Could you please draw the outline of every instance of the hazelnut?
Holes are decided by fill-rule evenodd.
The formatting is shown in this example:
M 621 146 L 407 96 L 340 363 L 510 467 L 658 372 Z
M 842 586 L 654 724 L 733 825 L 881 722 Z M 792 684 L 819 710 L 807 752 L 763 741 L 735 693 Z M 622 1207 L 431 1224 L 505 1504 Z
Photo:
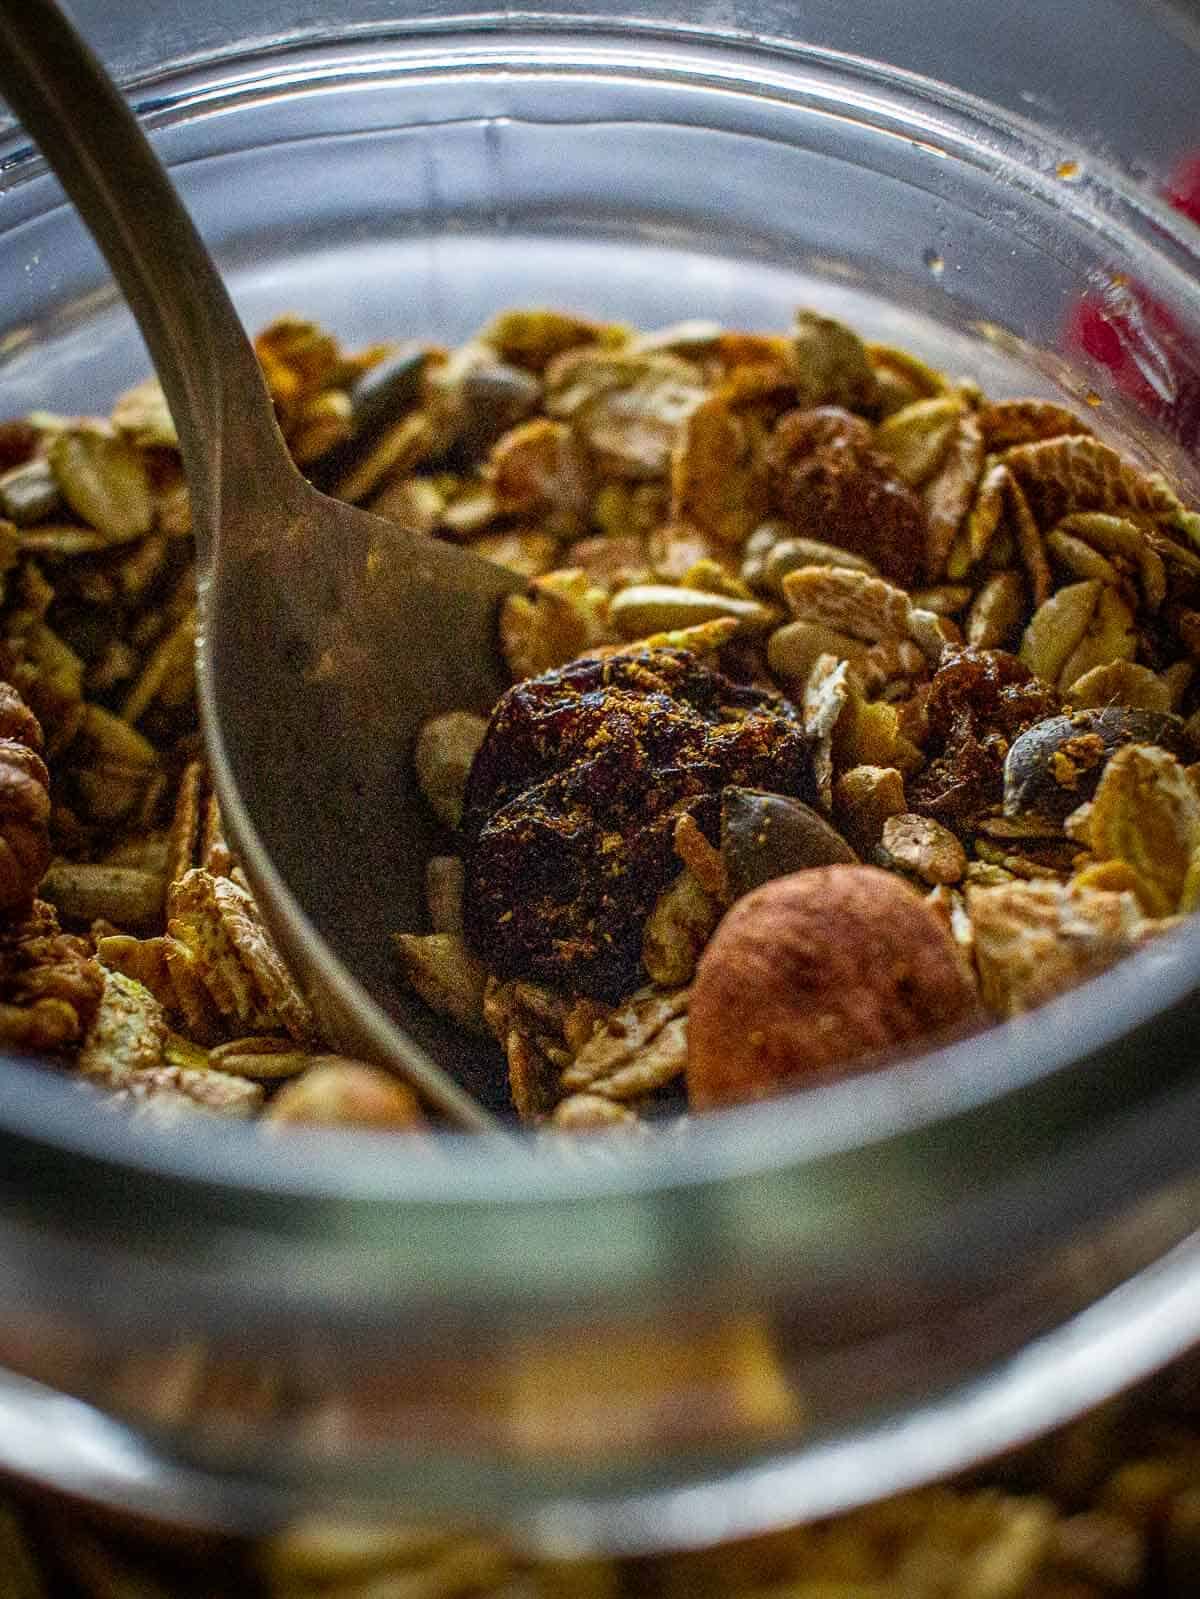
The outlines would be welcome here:
M 943 922 L 912 888 L 892 874 L 869 866 L 837 865 L 801 871 L 768 883 L 736 903 L 719 926 L 700 962 L 691 992 L 687 1076 L 690 1103 L 699 1109 L 730 1105 L 842 1075 L 871 1053 L 915 1041 L 978 1016 L 978 1001 L 972 980 Z
M 407 1085 L 380 1068 L 335 1056 L 317 1057 L 302 1075 L 284 1085 L 265 1112 L 268 1124 L 357 1127 L 391 1131 L 420 1131 L 426 1124 L 415 1095 Z

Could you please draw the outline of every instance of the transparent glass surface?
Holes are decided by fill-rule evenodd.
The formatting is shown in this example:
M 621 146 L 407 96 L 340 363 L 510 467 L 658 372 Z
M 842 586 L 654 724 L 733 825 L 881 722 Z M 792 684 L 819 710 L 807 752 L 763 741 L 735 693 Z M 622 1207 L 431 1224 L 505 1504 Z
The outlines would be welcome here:
M 716 1117 L 641 1147 L 556 1151 L 455 1140 L 419 1159 L 394 1141 L 334 1135 L 268 1142 L 246 1127 L 202 1126 L 174 1138 L 103 1115 L 53 1077 L 10 1065 L 0 1112 L 0 1465 L 90 1498 L 167 1517 L 253 1527 L 306 1506 L 419 1510 L 499 1522 L 545 1550 L 695 1543 L 833 1510 L 978 1460 L 1067 1417 L 1169 1358 L 1200 1334 L 1195 1232 L 1200 1212 L 1200 1085 L 1193 1072 L 1200 929 L 1186 927 L 1085 990 L 957 1049 L 772 1106 Z M 1047 88 L 1048 37 L 1076 8 L 1009 26 L 976 7 L 887 9 L 811 6 L 801 36 L 791 7 L 706 6 L 679 20 L 654 7 L 475 16 L 416 5 L 404 13 L 209 5 L 169 19 L 147 7 L 75 9 L 132 90 L 251 326 L 289 308 L 323 320 L 348 342 L 408 334 L 458 340 L 507 303 L 550 303 L 654 326 L 697 314 L 740 326 L 781 327 L 808 302 L 1003 394 L 1038 392 L 1090 404 L 1099 428 L 1197 494 L 1198 235 L 1158 195 L 1181 151 L 1149 96 L 1129 94 L 1131 59 L 1165 86 L 1196 66 L 1185 12 L 1090 5 L 1088 33 Z M 146 356 L 96 254 L 50 179 L 13 129 L 0 147 L 0 411 L 100 409 L 145 372 Z M 312 854 L 279 867 L 351 979 L 434 1056 L 461 1066 L 463 1045 L 394 988 L 386 941 L 327 867 L 347 841 L 320 838 Z M 1076 334 L 1083 302 L 1161 307 L 1170 336 L 1126 317 L 1121 370 L 1091 361 Z M 394 926 L 418 926 L 423 832 L 415 807 L 399 818 Z M 503 1097 L 495 1059 L 465 1065 L 482 1092 Z M 1123 144 L 1108 116 L 1117 100 L 1130 106 Z

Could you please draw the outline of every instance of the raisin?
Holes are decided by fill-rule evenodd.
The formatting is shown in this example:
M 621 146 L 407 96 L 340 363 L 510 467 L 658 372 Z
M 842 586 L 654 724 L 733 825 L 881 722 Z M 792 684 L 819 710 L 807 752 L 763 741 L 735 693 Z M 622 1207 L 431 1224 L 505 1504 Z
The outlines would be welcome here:
M 21 419 L 0 420 L 0 474 L 24 464 L 31 459 L 35 452 L 39 436 L 31 424 Z
M 861 418 L 833 406 L 789 411 L 777 423 L 766 450 L 772 506 L 803 536 L 817 539 L 867 558 L 892 582 L 910 586 L 917 579 L 925 552 L 926 532 L 924 510 L 918 497 L 896 474 L 885 457 L 871 448 L 871 429 Z
M 931 681 L 923 708 L 929 731 L 926 767 L 909 782 L 909 804 L 913 812 L 932 817 L 952 827 L 966 828 L 1002 801 L 1004 762 L 1011 742 L 1025 729 L 1058 712 L 1059 696 L 1009 652 L 968 647 L 947 652 Z

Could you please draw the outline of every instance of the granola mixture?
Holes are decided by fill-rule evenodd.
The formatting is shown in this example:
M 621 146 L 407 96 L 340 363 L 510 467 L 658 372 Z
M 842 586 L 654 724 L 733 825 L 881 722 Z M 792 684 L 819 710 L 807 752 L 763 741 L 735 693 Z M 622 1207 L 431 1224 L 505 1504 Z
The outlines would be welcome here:
M 294 457 L 319 483 L 420 534 L 463 541 L 529 579 L 500 620 L 513 686 L 488 721 L 452 707 L 424 727 L 413 758 L 446 846 L 427 866 L 429 929 L 396 934 L 399 970 L 428 1003 L 496 1045 L 518 1115 L 537 1126 L 640 1131 L 661 1114 L 773 1091 L 796 1074 L 834 1074 L 882 1047 L 919 1039 L 924 1014 L 971 1026 L 1036 1006 L 1174 924 L 1200 897 L 1200 520 L 1165 483 L 1101 443 L 1086 420 L 1042 399 L 997 401 L 809 311 L 780 336 L 689 325 L 650 335 L 547 311 L 505 312 L 460 350 L 408 345 L 346 354 L 324 330 L 290 317 L 264 331 L 257 346 Z M 122 397 L 109 420 L 41 414 L 0 423 L 0 1048 L 40 1059 L 129 1113 L 172 1122 L 197 1113 L 418 1130 L 422 1110 L 390 1075 L 332 1053 L 272 943 L 226 841 L 204 763 L 194 704 L 195 579 L 186 490 L 162 393 L 152 381 Z M 421 1525 L 291 1527 L 253 1548 L 150 1538 L 39 1500 L 0 1504 L 0 1596 L 109 1595 L 458 1599 L 834 1599 L 1171 1599 L 1195 1593 L 1200 1563 L 1200 1393 L 1193 1361 L 974 1480 L 922 1490 L 821 1524 L 677 1559 L 531 1566 L 497 1542 Z M 713 1014 L 751 1042 L 728 1086 L 720 1037 L 688 1039 Z M 761 947 L 769 950 L 744 1020 L 720 997 Z
M 1097 438 L 1090 421 L 1044 399 L 997 400 L 810 310 L 779 336 L 688 324 L 649 335 L 546 311 L 506 312 L 453 354 L 430 353 L 400 417 L 335 477 L 335 487 L 426 535 L 461 540 L 529 578 L 500 616 L 501 645 L 514 683 L 487 720 L 453 709 L 424 726 L 416 755 L 422 791 L 445 828 L 445 853 L 428 863 L 430 929 L 397 935 L 401 971 L 423 999 L 503 1047 L 514 1108 L 526 1121 L 565 1129 L 640 1128 L 662 1114 L 737 1102 L 864 1066 L 883 1051 L 1023 1012 L 1106 967 L 1193 910 L 1200 892 L 1200 517 L 1164 482 Z
M 699 1552 L 631 1560 L 529 1561 L 496 1539 L 412 1519 L 361 1528 L 341 1518 L 311 1519 L 280 1528 L 255 1544 L 127 1522 L 37 1498 L 0 1503 L 0 1595 L 5 1599 L 320 1599 L 1191 1599 L 1200 1589 L 1200 1377 L 1194 1358 L 979 1476 L 911 1492 L 845 1515 Z
M 421 535 L 461 541 L 528 578 L 500 615 L 500 643 L 514 683 L 488 720 L 450 706 L 422 729 L 413 759 L 446 844 L 427 865 L 428 928 L 396 933 L 398 980 L 496 1048 L 520 1117 L 561 1128 L 644 1127 L 654 1116 L 757 1096 L 853 1068 L 939 1024 L 963 1029 L 1037 1005 L 1175 924 L 1200 898 L 1200 519 L 1167 484 L 1099 440 L 1088 421 L 1044 399 L 997 400 L 810 310 L 779 335 L 687 324 L 650 334 L 548 310 L 506 311 L 458 350 L 406 343 L 346 353 L 326 331 L 292 316 L 268 326 L 256 345 L 293 456 L 317 483 Z M 136 1112 L 167 1119 L 192 1112 L 417 1129 L 423 1113 L 403 1084 L 332 1053 L 266 931 L 223 833 L 198 731 L 192 678 L 197 604 L 187 491 L 162 392 L 153 380 L 123 395 L 108 420 L 40 414 L 0 423 L 0 1047 L 54 1062 Z

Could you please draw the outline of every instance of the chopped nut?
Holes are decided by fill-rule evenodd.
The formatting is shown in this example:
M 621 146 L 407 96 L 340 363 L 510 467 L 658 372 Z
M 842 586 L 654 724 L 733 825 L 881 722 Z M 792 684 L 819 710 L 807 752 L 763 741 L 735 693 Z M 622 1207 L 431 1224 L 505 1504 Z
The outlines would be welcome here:
M 141 452 L 121 436 L 104 428 L 81 428 L 61 431 L 48 446 L 47 457 L 64 498 L 76 514 L 112 541 L 137 539 L 151 530 L 154 509 L 145 463 Z
M 824 655 L 839 661 L 856 661 L 865 657 L 870 647 L 866 642 L 819 623 L 797 621 L 775 630 L 768 639 L 768 663 L 775 676 L 801 684 L 807 681 L 818 659 Z
M 533 676 L 569 662 L 608 637 L 608 598 L 604 591 L 590 586 L 583 572 L 562 570 L 532 581 L 526 595 L 510 595 L 502 605 L 500 623 L 501 642 L 504 655 L 515 680 Z
M 726 864 L 729 888 L 735 898 L 793 871 L 840 863 L 854 863 L 857 858 L 851 848 L 820 814 L 796 799 L 730 785 L 722 794 L 721 827 L 721 853 Z
M 681 985 L 690 982 L 698 958 L 719 919 L 721 906 L 686 869 L 661 893 L 645 923 L 642 946 L 642 964 L 650 980 L 661 986 Z
M 89 923 L 100 917 L 120 927 L 141 931 L 162 922 L 165 882 L 162 873 L 115 865 L 59 862 L 49 868 L 42 881 L 41 891 L 45 899 L 54 904 L 62 917 L 74 923 Z
M 245 1038 L 231 1040 L 210 1050 L 207 1055 L 207 1064 L 237 1076 L 260 1081 L 276 1081 L 294 1077 L 307 1068 L 314 1058 L 309 1052 L 297 1049 L 294 1040 L 285 1037 L 253 1035 Z
M 682 988 L 668 991 L 656 989 L 632 1000 L 627 1006 L 610 1014 L 579 1052 L 562 1075 L 562 1089 L 572 1092 L 587 1091 L 616 1099 L 630 1098 L 670 1081 L 682 1072 L 686 1054 L 686 1019 L 690 991 Z
M 469 951 L 461 934 L 435 933 L 428 935 L 395 934 L 394 939 L 405 978 L 430 1008 L 451 1018 L 461 1026 L 477 1032 L 485 1031 L 483 1004 L 486 969 Z
M 827 405 L 844 407 L 850 411 L 871 411 L 878 399 L 878 382 L 866 347 L 858 335 L 842 322 L 803 308 L 796 314 L 791 341 L 792 368 L 799 403 L 803 406 Z
M 1062 587 L 1038 609 L 1025 631 L 1020 650 L 1020 659 L 1041 679 L 1052 684 L 1056 683 L 1092 625 L 1104 587 L 1098 580 L 1090 580 Z M 1082 674 L 1075 671 L 1068 680 L 1073 682 Z
M 0 925 L 0 1046 L 24 1054 L 63 1055 L 82 1043 L 95 1017 L 106 985 L 103 970 L 89 955 L 84 941 L 61 932 L 52 906 L 36 899 L 25 918 Z
M 310 1057 L 305 1071 L 285 1084 L 267 1105 L 263 1120 L 270 1128 L 296 1125 L 353 1127 L 391 1131 L 417 1132 L 424 1130 L 427 1124 L 414 1094 L 406 1084 L 380 1068 L 331 1055 Z
M 633 354 L 585 349 L 571 351 L 554 359 L 546 370 L 546 410 L 550 416 L 570 421 L 583 441 L 593 450 L 602 471 L 617 477 L 657 478 L 665 475 L 688 418 L 707 399 L 698 369 L 676 356 L 667 354 Z
M 723 594 L 703 592 L 693 588 L 646 584 L 629 586 L 617 592 L 611 601 L 610 614 L 614 628 L 624 639 L 637 640 L 659 632 L 684 628 L 715 619 L 728 618 L 738 623 L 738 631 L 758 631 L 767 628 L 777 614 L 756 601 Z
M 1099 708 L 1107 706 L 1119 706 L 1156 712 L 1166 712 L 1172 709 L 1172 696 L 1169 684 L 1147 668 L 1123 659 L 1106 664 L 1095 666 L 1066 688 L 1065 697 L 1072 706 L 1079 708 Z
M 419 731 L 414 752 L 414 762 L 422 794 L 438 818 L 448 827 L 456 828 L 461 820 L 464 794 L 472 763 L 486 732 L 487 724 L 484 718 L 466 711 L 452 711 L 430 718 Z
M 979 591 L 971 606 L 966 625 L 966 638 L 970 645 L 985 649 L 1007 648 L 1012 642 L 1026 610 L 1025 582 L 1017 572 L 1002 572 L 989 579 Z
M 958 883 L 966 871 L 967 859 L 963 847 L 954 834 L 933 819 L 909 814 L 900 814 L 886 819 L 883 826 L 881 845 L 886 856 L 899 867 L 914 874 L 930 885 Z
M 740 548 L 767 511 L 767 484 L 765 463 L 760 458 L 753 431 L 719 392 L 695 408 L 683 424 L 671 461 L 672 520 L 697 526 L 721 544 Z
M 857 765 L 844 772 L 835 782 L 833 796 L 834 815 L 839 827 L 860 855 L 867 856 L 882 840 L 883 828 L 888 818 L 903 813 L 906 805 L 904 777 L 896 768 L 867 765 Z
M 436 933 L 461 934 L 463 930 L 463 910 L 464 868 L 462 860 L 456 856 L 434 856 L 426 864 L 426 901 L 432 930 Z
M 941 395 L 916 401 L 890 414 L 874 433 L 873 446 L 892 460 L 899 475 L 910 487 L 919 487 L 937 471 L 951 445 L 962 411 L 961 401 L 954 395 Z

